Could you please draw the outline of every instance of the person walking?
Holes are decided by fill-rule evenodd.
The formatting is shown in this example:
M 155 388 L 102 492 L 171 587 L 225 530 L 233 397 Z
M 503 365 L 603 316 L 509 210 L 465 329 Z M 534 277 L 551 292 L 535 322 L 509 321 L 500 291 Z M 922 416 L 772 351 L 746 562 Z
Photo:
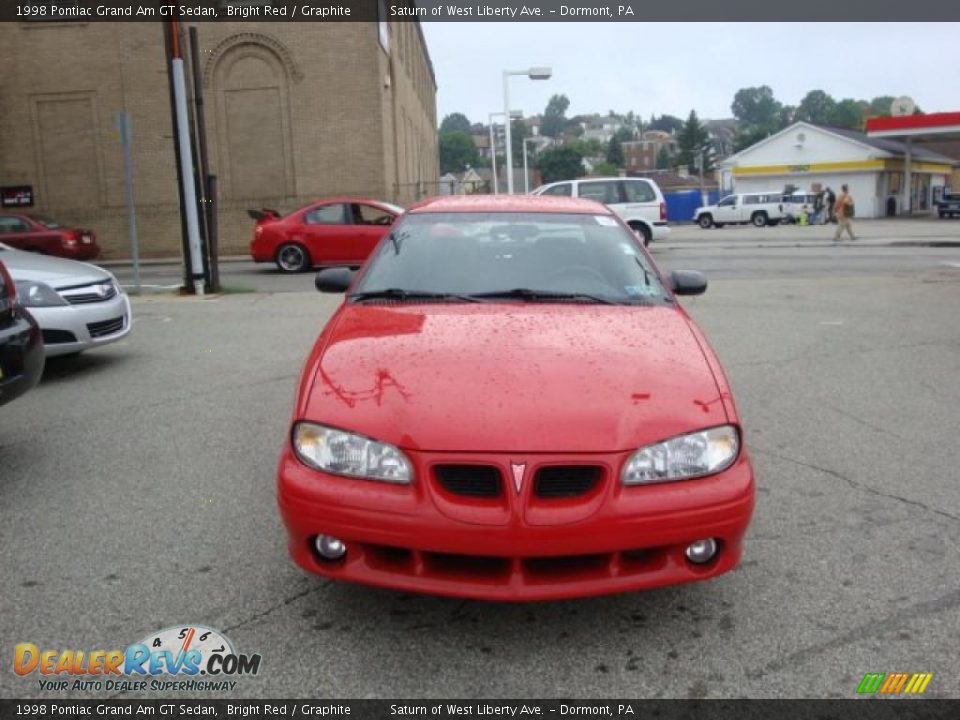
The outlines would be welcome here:
M 842 191 L 833 208 L 833 211 L 837 219 L 838 226 L 833 239 L 834 242 L 839 242 L 844 231 L 848 232 L 851 242 L 857 239 L 854 235 L 850 219 L 854 214 L 854 202 L 852 197 L 849 192 L 848 185 L 843 184 L 841 188 Z
M 821 224 L 824 210 L 825 194 L 823 190 L 816 192 L 814 200 L 814 211 L 810 218 L 810 225 L 816 225 Z
M 833 223 L 835 222 L 834 207 L 836 200 L 836 196 L 833 190 L 828 186 L 825 192 L 825 207 L 826 215 L 825 222 Z

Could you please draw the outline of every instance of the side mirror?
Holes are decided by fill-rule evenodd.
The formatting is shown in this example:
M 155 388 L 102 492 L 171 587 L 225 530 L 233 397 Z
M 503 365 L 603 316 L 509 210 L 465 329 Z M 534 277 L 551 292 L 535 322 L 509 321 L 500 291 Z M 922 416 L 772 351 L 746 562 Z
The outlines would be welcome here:
M 675 295 L 699 295 L 704 293 L 707 288 L 707 279 L 703 273 L 696 271 L 673 271 L 670 275 L 671 287 Z
M 349 288 L 354 276 L 354 271 L 346 267 L 335 267 L 320 270 L 317 274 L 315 280 L 316 289 L 321 292 L 330 293 L 343 293 Z

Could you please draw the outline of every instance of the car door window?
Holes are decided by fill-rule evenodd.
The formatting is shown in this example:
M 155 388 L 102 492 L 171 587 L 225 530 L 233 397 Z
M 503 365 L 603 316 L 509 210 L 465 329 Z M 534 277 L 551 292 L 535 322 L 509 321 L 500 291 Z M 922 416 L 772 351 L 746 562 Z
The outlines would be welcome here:
M 644 181 L 638 180 L 628 181 L 622 181 L 622 185 L 626 202 L 633 203 L 647 203 L 656 201 L 656 196 L 650 184 Z
M 306 224 L 317 225 L 339 225 L 346 224 L 345 211 L 345 205 L 337 203 L 316 208 L 307 212 L 304 219 Z
M 352 204 L 352 211 L 354 224 L 359 225 L 374 225 L 383 226 L 392 224 L 393 220 L 393 215 L 386 211 L 371 205 L 361 204 Z
M 614 204 L 622 202 L 619 191 L 619 181 L 599 181 L 597 182 L 580 182 L 579 187 L 578 195 L 582 198 L 592 199 L 605 204 Z
M 567 197 L 571 196 L 571 184 L 567 183 L 556 185 L 548 188 L 541 193 L 542 195 L 557 196 L 562 196 Z
M 30 229 L 26 222 L 19 218 L 8 216 L 0 216 L 0 233 L 15 233 L 26 232 Z
M 718 207 L 731 207 L 735 206 L 736 202 L 736 198 L 733 196 L 728 196 L 720 201 L 718 204 Z

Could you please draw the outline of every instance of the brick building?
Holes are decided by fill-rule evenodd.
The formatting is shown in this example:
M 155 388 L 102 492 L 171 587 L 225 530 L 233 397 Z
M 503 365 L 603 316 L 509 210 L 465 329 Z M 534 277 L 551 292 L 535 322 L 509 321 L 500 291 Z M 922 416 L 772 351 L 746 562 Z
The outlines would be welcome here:
M 643 132 L 642 139 L 623 142 L 622 147 L 624 155 L 626 169 L 628 173 L 649 171 L 657 168 L 657 159 L 662 149 L 666 149 L 672 163 L 678 151 L 676 136 L 657 130 Z
M 211 171 L 219 177 L 221 253 L 246 253 L 252 227 L 245 208 L 267 206 L 286 211 L 325 196 L 352 193 L 406 204 L 435 188 L 438 174 L 435 97 L 436 87 L 431 61 L 418 23 L 320 23 L 198 23 Z M 180 223 L 163 32 L 161 23 L 0 23 L 0 186 L 32 185 L 36 204 L 32 211 L 95 230 L 108 259 L 128 253 L 122 153 L 113 113 L 126 109 L 132 114 L 135 197 L 141 252 L 144 256 L 172 256 L 180 253 Z

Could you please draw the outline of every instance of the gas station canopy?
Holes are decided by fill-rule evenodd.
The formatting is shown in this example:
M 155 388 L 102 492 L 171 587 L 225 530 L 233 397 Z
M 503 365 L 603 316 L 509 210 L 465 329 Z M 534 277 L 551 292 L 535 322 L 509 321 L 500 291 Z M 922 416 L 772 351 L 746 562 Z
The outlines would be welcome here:
M 960 141 L 960 112 L 943 112 L 926 114 L 906 114 L 887 117 L 869 118 L 866 123 L 866 133 L 868 137 L 898 139 L 906 144 L 903 202 L 903 206 L 908 214 L 912 211 L 914 203 L 912 173 L 912 148 L 914 143 L 921 145 Z
M 866 134 L 871 137 L 877 137 L 910 138 L 917 142 L 960 140 L 960 112 L 948 112 L 944 113 L 936 113 L 869 118 L 866 124 Z

